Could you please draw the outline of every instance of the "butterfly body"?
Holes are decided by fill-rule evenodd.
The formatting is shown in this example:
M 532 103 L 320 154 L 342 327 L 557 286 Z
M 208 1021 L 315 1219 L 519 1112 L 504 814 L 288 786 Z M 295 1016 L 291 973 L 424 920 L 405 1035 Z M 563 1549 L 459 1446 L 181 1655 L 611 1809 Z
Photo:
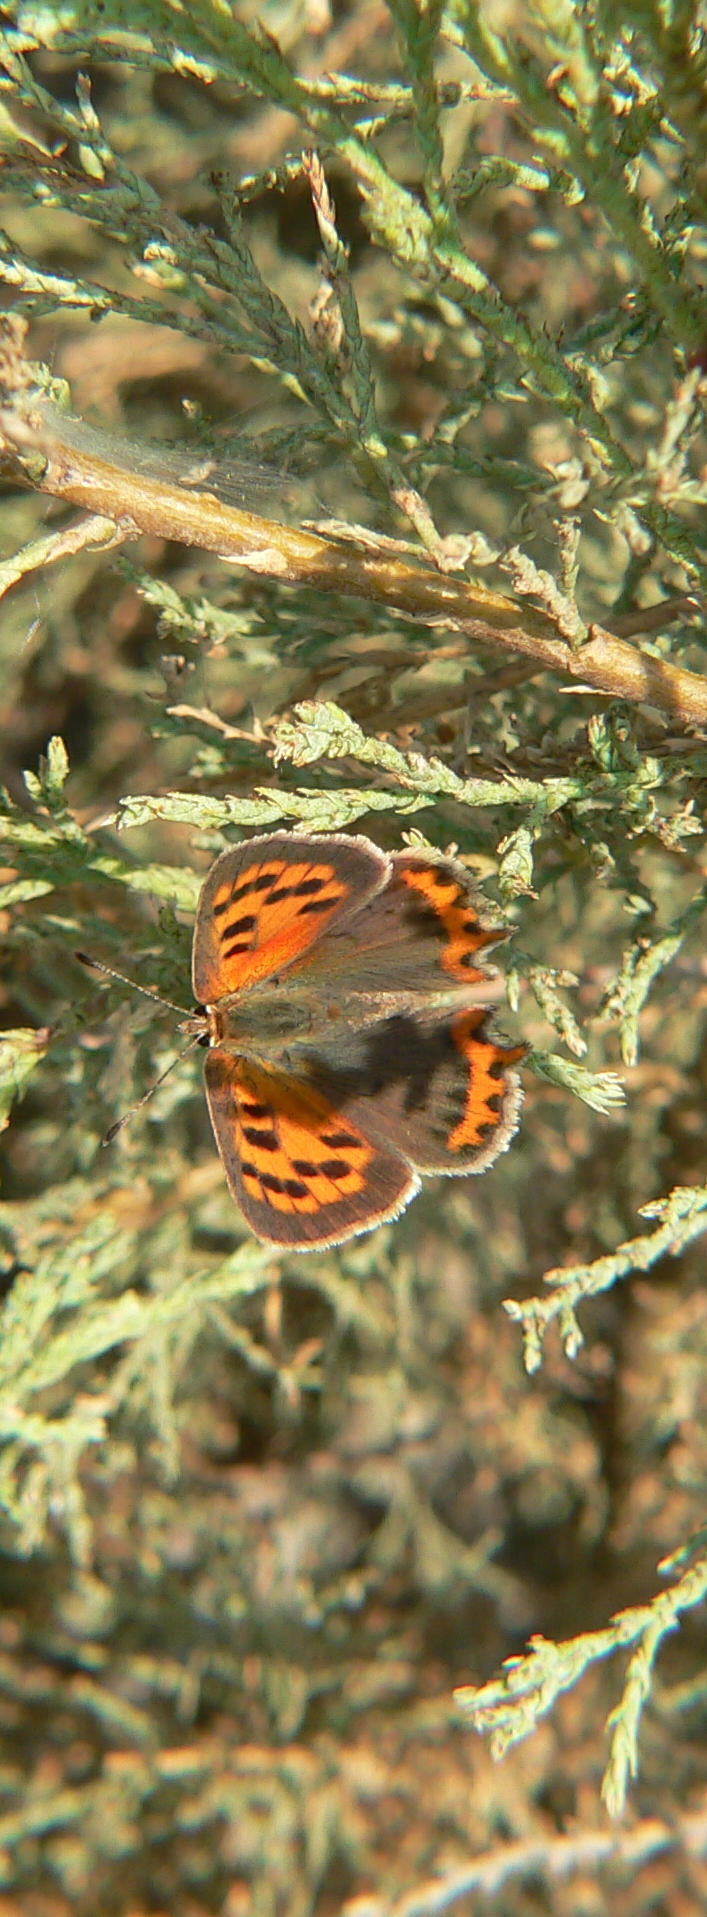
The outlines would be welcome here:
M 420 1172 L 466 1173 L 483 1170 L 508 1143 L 516 1126 L 521 1094 L 513 1067 L 525 1048 L 502 1045 L 489 1025 L 489 1005 L 499 997 L 499 977 L 483 960 L 483 951 L 505 934 L 485 924 L 462 865 L 424 853 L 385 854 L 363 837 L 340 835 L 318 838 L 275 833 L 241 846 L 217 859 L 201 893 L 194 938 L 194 994 L 205 1007 L 209 1049 L 204 1073 L 213 1129 L 232 1192 L 257 1234 L 267 1242 L 299 1249 L 334 1244 L 398 1214 L 419 1188 Z
M 470 988 L 451 985 L 436 992 L 361 989 L 342 983 L 327 995 L 294 976 L 291 981 L 274 981 L 272 989 L 265 983 L 246 989 L 242 995 L 233 995 L 209 1009 L 208 1027 L 210 1043 L 223 1047 L 236 1055 L 256 1056 L 262 1061 L 290 1061 L 293 1047 L 341 1043 L 349 1035 L 395 1017 L 407 1016 L 412 1019 L 435 1012 L 440 1018 L 469 1005 Z M 490 979 L 488 998 L 479 993 L 478 1003 L 495 1003 L 499 993 Z

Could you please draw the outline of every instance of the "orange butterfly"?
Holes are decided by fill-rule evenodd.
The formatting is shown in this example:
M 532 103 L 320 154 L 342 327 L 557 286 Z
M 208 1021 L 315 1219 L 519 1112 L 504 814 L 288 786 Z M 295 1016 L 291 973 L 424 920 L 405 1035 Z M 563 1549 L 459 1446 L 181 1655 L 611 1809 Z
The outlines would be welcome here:
M 506 934 L 483 923 L 464 868 L 450 859 L 408 850 L 388 856 L 362 835 L 299 836 L 277 831 L 225 852 L 213 865 L 201 893 L 194 932 L 193 983 L 209 1042 L 204 1075 L 211 1120 L 231 1192 L 259 1239 L 296 1250 L 332 1246 L 398 1215 L 420 1188 L 420 1173 L 466 1174 L 483 1171 L 507 1145 L 517 1127 L 521 1093 L 514 1067 L 527 1048 L 500 1044 L 489 1022 L 489 1001 L 498 997 L 498 973 L 479 962 L 481 952 Z

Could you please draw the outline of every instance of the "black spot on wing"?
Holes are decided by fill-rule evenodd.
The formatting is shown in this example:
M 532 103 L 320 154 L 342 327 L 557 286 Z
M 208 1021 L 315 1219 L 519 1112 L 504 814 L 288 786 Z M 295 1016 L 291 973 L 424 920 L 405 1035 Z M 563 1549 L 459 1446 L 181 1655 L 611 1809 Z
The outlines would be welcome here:
M 323 1176 L 334 1182 L 348 1175 L 351 1167 L 343 1160 L 335 1159 L 321 1161 L 317 1164 L 302 1160 L 293 1160 L 293 1170 L 304 1178 Z
M 297 1179 L 281 1178 L 273 1174 L 265 1172 L 259 1173 L 256 1169 L 248 1167 L 250 1174 L 259 1184 L 263 1190 L 276 1194 L 282 1194 L 294 1199 L 302 1199 L 308 1196 L 308 1187 Z M 245 1175 L 247 1169 L 244 1164 L 243 1169 Z
M 314 877 L 310 879 L 303 879 L 290 884 L 279 884 L 272 892 L 270 898 L 270 904 L 276 904 L 291 898 L 307 900 L 316 898 L 323 891 L 330 881 L 321 877 Z M 326 903 L 332 903 L 330 898 Z
M 242 1127 L 245 1141 L 260 1150 L 267 1152 L 279 1151 L 279 1140 L 274 1130 L 245 1125 Z
M 326 912 L 339 902 L 338 899 L 329 896 L 321 898 L 312 898 L 307 900 L 301 907 L 300 916 L 315 914 L 319 912 Z
M 230 897 L 229 904 L 237 903 L 239 898 L 244 894 L 259 893 L 270 891 L 277 882 L 278 872 L 272 869 L 247 873 L 233 885 Z
M 244 933 L 252 931 L 257 926 L 257 918 L 255 914 L 241 914 L 240 917 L 235 918 L 223 927 L 220 934 L 222 942 L 242 936 Z

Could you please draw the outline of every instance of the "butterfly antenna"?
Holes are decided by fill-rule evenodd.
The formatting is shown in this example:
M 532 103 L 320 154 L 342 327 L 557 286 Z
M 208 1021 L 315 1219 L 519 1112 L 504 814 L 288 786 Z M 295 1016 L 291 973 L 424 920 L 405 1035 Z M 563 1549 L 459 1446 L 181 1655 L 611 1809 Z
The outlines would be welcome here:
M 187 1054 L 201 1042 L 198 1035 L 192 1038 L 189 1043 L 153 1082 L 134 1105 L 108 1129 L 101 1141 L 101 1146 L 105 1147 L 112 1143 L 119 1133 L 151 1098 L 158 1088 Z
M 77 950 L 75 956 L 79 962 L 87 968 L 100 972 L 120 982 L 163 1007 L 177 1013 L 183 1018 L 190 1016 L 185 1008 L 177 1005 L 172 1001 L 128 977 L 112 967 Z

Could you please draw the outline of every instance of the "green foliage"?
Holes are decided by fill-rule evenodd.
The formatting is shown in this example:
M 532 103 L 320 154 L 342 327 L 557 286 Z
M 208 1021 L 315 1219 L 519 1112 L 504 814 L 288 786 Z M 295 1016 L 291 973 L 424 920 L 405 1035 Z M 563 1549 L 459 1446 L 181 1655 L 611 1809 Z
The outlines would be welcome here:
M 426 1914 L 485 1888 L 515 1912 L 565 1909 L 563 1880 L 594 1872 L 597 1905 L 621 1882 L 626 1917 L 671 1896 L 650 1861 L 691 1837 L 703 1693 L 696 1608 L 704 1598 L 704 1031 L 704 698 L 699 622 L 704 581 L 704 47 L 695 9 L 663 8 L 391 0 L 389 31 L 355 8 L 336 17 L 168 0 L 15 0 L 0 31 L 1 280 L 31 329 L 32 383 L 95 428 L 95 460 L 126 439 L 128 468 L 187 488 L 204 458 L 216 496 L 291 530 L 261 564 L 137 530 L 101 508 L 44 525 L 46 462 L 8 432 L 16 391 L 0 395 L 6 449 L 0 650 L 7 789 L 0 806 L 4 1021 L 0 1066 L 4 1159 L 0 1241 L 6 1277 L 0 1348 L 0 1505 L 5 1566 L 0 1887 L 33 1915 L 143 1910 L 324 1914 L 359 1902 Z M 434 1183 L 397 1224 L 327 1254 L 283 1258 L 253 1242 L 229 1197 L 210 1140 L 193 1044 L 181 1058 L 192 919 L 204 870 L 225 842 L 283 823 L 459 849 L 508 938 L 506 1026 L 528 1041 L 520 1137 L 485 1178 Z M 276 565 L 313 512 L 328 555 L 353 568 L 341 589 Z M 77 948 L 166 999 L 161 1008 L 76 963 Z M 623 1808 L 630 1782 L 637 1823 L 629 1834 L 594 1827 Z M 479 595 L 475 617 L 459 617 L 461 587 Z M 614 682 L 618 646 L 638 671 Z M 630 1657 L 617 1707 L 614 1657 Z
M 624 1278 L 638 1271 L 651 1269 L 666 1255 L 676 1256 L 707 1230 L 707 1189 L 692 1188 L 674 1189 L 668 1200 L 642 1206 L 643 1216 L 660 1216 L 661 1224 L 655 1232 L 618 1247 L 616 1251 L 587 1265 L 545 1272 L 545 1282 L 556 1287 L 551 1299 L 505 1300 L 505 1307 L 510 1317 L 523 1325 L 526 1368 L 532 1373 L 542 1361 L 542 1345 L 547 1325 L 557 1318 L 568 1355 L 575 1358 L 583 1341 L 576 1315 L 576 1307 L 579 1302 L 611 1287 Z M 610 1087 L 607 1087 L 606 1110 L 611 1107 Z M 596 1109 L 603 1109 L 597 1100 Z
M 611 1715 L 612 1740 L 610 1760 L 603 1787 L 603 1796 L 613 1816 L 624 1811 L 629 1782 L 638 1770 L 638 1727 L 642 1708 L 651 1692 L 654 1661 L 662 1640 L 672 1630 L 683 1612 L 702 1602 L 707 1591 L 707 1563 L 703 1558 L 669 1591 L 656 1597 L 650 1606 L 636 1607 L 618 1615 L 605 1630 L 584 1634 L 564 1644 L 549 1643 L 534 1636 L 529 1654 L 508 1660 L 503 1679 L 475 1691 L 459 1688 L 457 1700 L 476 1728 L 490 1731 L 498 1755 L 531 1731 L 541 1716 L 551 1709 L 560 1693 L 573 1685 L 594 1660 L 604 1658 L 627 1645 L 639 1644 L 629 1663 L 622 1702 Z

